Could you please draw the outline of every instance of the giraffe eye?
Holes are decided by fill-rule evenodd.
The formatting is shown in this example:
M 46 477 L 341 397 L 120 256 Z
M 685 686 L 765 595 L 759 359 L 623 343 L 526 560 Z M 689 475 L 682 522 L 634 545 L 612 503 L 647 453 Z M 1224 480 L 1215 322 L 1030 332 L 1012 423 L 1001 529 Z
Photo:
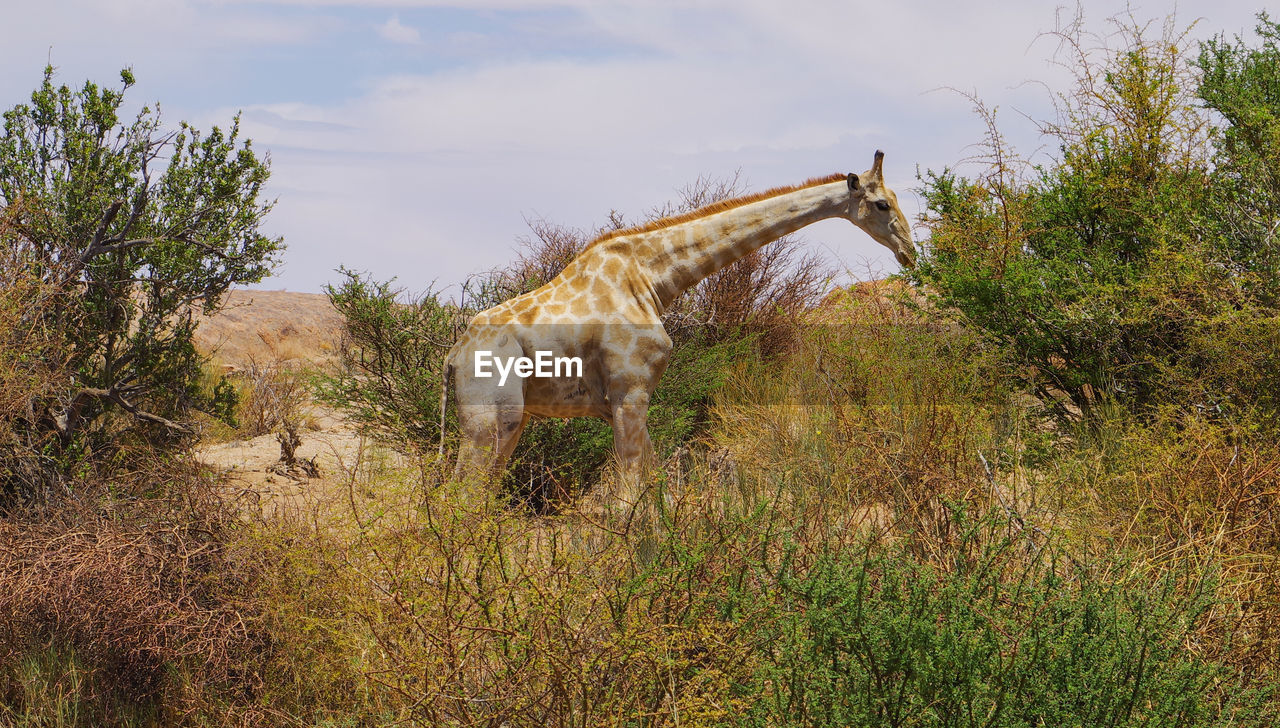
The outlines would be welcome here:
M 890 209 L 890 205 L 887 201 L 883 200 L 876 200 L 875 205 L 878 209 L 882 211 L 886 211 Z

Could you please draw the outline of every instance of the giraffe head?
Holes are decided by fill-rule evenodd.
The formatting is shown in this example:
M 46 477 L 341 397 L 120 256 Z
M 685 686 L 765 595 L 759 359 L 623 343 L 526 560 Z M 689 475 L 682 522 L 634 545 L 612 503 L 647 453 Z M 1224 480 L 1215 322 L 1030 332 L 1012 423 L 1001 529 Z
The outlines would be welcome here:
M 883 152 L 876 151 L 872 168 L 860 175 L 851 173 L 847 177 L 850 194 L 850 203 L 847 217 L 893 253 L 900 264 L 906 267 L 915 267 L 915 248 L 910 236 L 910 224 L 898 204 L 896 194 L 884 182 L 882 172 Z

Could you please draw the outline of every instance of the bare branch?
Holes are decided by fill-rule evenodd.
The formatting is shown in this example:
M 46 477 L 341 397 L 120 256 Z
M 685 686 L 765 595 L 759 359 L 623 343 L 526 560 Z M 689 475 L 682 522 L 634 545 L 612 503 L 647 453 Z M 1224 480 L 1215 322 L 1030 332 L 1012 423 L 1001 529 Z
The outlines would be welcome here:
M 114 220 L 123 204 L 121 201 L 115 201 L 108 208 L 95 232 L 91 242 L 81 259 L 86 259 L 91 256 L 95 248 L 100 245 L 105 235 L 107 229 Z
M 92 387 L 82 388 L 72 399 L 71 403 L 54 418 L 57 428 L 64 437 L 72 434 L 80 419 L 80 413 L 85 404 L 92 399 L 99 399 L 114 403 L 138 419 L 161 425 L 177 433 L 189 435 L 195 433 L 191 428 L 163 417 L 140 409 L 125 398 L 125 392 L 137 392 L 140 388 L 112 386 L 108 389 Z
M 157 238 L 149 237 L 129 240 L 102 246 L 91 256 L 86 256 L 86 262 L 90 259 L 105 255 L 119 252 L 143 245 L 158 242 Z
M 189 435 L 195 434 L 191 428 L 185 425 L 177 423 L 155 414 L 144 411 L 131 404 L 121 396 L 117 396 L 111 400 L 117 404 L 137 418 L 146 421 L 161 425 L 171 430 L 180 434 Z

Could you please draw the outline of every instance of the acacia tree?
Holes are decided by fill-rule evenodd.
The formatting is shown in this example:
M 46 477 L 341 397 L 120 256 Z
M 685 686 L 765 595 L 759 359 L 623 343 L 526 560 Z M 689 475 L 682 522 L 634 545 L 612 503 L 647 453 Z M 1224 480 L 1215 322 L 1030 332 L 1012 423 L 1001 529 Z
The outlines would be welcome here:
M 206 136 L 186 123 L 166 131 L 157 110 L 144 106 L 131 121 L 121 121 L 121 108 L 134 76 L 125 69 L 118 90 L 87 82 L 77 90 L 54 84 L 54 68 L 46 67 L 43 80 L 28 102 L 6 111 L 0 143 L 0 203 L 4 207 L 5 232 L 2 280 L 6 287 L 23 280 L 31 291 L 2 343 L 9 352 L 47 349 L 56 340 L 62 374 L 57 387 L 41 389 L 15 412 L 7 412 L 8 455 L 25 454 L 25 467 L 6 462 L 7 480 L 46 477 L 132 440 L 167 446 L 194 434 L 187 418 L 192 408 L 215 404 L 198 386 L 202 360 L 191 342 L 196 313 L 218 310 L 230 285 L 257 282 L 270 272 L 283 241 L 263 235 L 258 227 L 273 203 L 260 199 L 270 162 L 241 140 L 238 115 L 225 131 L 215 126 Z

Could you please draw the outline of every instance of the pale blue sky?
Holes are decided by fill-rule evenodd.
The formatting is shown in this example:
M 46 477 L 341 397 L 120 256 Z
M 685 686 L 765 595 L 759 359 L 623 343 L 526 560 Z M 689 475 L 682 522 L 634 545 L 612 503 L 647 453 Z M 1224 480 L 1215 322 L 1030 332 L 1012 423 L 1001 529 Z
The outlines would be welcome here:
M 50 58 L 65 83 L 114 82 L 121 67 L 132 66 L 139 82 L 130 97 L 138 104 L 159 100 L 168 121 L 187 119 L 204 129 L 243 109 L 245 131 L 274 159 L 270 193 L 280 200 L 267 226 L 289 244 L 283 268 L 262 287 L 317 292 L 339 265 L 365 270 L 414 290 L 503 264 L 532 216 L 590 230 L 614 208 L 633 218 L 662 203 L 700 175 L 742 176 L 755 190 L 868 167 L 876 147 L 886 151 L 886 172 L 910 216 L 917 212 L 915 170 L 957 164 L 984 130 L 966 99 L 938 87 L 957 87 L 999 107 L 1011 140 L 1025 153 L 1040 146 L 1033 127 L 1018 114 L 1047 115 L 1049 88 L 1061 88 L 1064 76 L 1048 62 L 1055 43 L 1036 34 L 1055 28 L 1054 2 L 670 0 L 454 0 L 49 0 L 6 3 L 0 35 L 0 107 L 24 101 Z M 1195 37 L 1250 31 L 1259 2 L 1132 2 L 1136 18 L 1163 17 L 1176 9 L 1180 23 L 1199 19 Z M 827 221 L 811 228 L 805 238 L 853 271 L 895 272 L 891 256 L 845 222 Z M 1084 0 L 1089 27 L 1100 32 L 1125 3 L 1112 0 Z

